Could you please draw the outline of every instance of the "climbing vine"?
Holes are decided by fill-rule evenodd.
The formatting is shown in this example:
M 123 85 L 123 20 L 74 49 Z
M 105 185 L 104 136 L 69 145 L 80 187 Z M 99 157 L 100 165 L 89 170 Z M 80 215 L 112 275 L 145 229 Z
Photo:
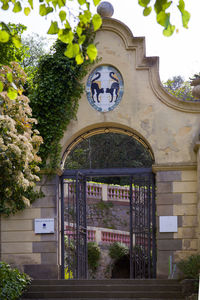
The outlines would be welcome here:
M 42 167 L 49 170 L 51 172 L 59 166 L 61 146 L 60 145 L 60 141 L 70 121 L 76 118 L 76 115 L 78 107 L 78 102 L 84 89 L 81 80 L 87 73 L 88 68 L 91 64 L 91 61 L 87 57 L 86 49 L 88 44 L 94 39 L 94 32 L 90 28 L 85 31 L 86 38 L 82 46 L 83 52 L 86 58 L 83 64 L 79 65 L 74 60 L 69 58 L 64 55 L 66 45 L 58 40 L 53 47 L 50 54 L 42 56 L 38 66 L 38 70 L 34 79 L 34 87 L 30 95 L 31 101 L 31 106 L 33 110 L 33 116 L 37 119 L 38 123 L 35 127 L 39 130 L 44 142 L 40 148 L 39 154 L 42 159 Z

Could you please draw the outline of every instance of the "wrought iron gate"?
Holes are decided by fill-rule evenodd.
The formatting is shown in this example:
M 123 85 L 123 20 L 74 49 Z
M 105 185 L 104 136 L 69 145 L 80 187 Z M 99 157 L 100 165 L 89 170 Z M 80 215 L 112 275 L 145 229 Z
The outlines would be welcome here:
M 87 227 L 86 220 L 87 222 L 86 213 L 86 182 L 85 177 L 81 172 L 77 172 L 75 177 L 69 178 L 62 178 L 61 185 L 61 193 L 62 203 L 61 207 L 62 221 L 62 228 L 61 232 L 62 240 L 62 278 L 75 279 L 82 279 L 87 278 Z
M 71 279 L 80 279 L 87 278 L 87 227 L 86 204 L 86 178 L 90 177 L 125 176 L 130 178 L 130 192 L 129 190 L 130 203 L 130 278 L 156 278 L 156 231 L 155 208 L 155 180 L 151 168 L 142 168 L 138 169 L 128 168 L 123 169 L 103 169 L 71 170 L 65 171 L 61 179 L 61 194 L 62 228 L 61 232 L 62 240 L 62 278 Z
M 156 251 L 155 236 L 156 232 L 155 223 L 155 186 L 153 173 L 149 172 L 149 173 L 140 174 L 136 174 L 130 177 L 130 237 L 135 240 L 130 242 L 130 278 L 156 278 Z

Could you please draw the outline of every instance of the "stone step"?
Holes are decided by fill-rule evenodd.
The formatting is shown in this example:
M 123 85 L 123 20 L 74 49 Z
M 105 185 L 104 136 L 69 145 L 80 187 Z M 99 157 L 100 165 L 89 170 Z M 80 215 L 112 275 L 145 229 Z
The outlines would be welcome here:
M 77 280 L 62 280 L 64 279 L 56 280 L 46 280 L 40 279 L 42 280 L 33 280 L 31 284 L 34 285 L 84 285 L 109 285 L 107 284 L 117 285 L 121 284 L 126 285 L 132 284 L 133 285 L 141 285 L 145 284 L 149 285 L 153 284 L 160 285 L 179 285 L 179 281 L 178 280 L 170 279 L 117 279 L 93 280 L 87 280 L 83 279 Z
M 139 300 L 137 299 L 142 300 L 152 300 L 152 298 L 117 298 L 117 300 Z M 107 298 L 94 298 L 91 300 L 116 300 L 116 298 L 111 298 L 105 297 Z M 79 298 L 65 298 L 68 300 L 88 300 L 88 298 L 84 298 L 83 297 Z M 54 300 L 60 300 L 61 298 L 47 298 L 45 299 Z M 26 299 L 27 300 L 33 300 L 33 298 L 21 298 L 20 300 Z M 185 298 L 181 297 L 183 298 L 178 298 L 172 300 L 184 300 L 185 300 Z M 34 300 L 44 300 L 44 298 L 34 298 Z M 162 298 L 154 298 L 154 300 L 162 300 L 164 299 Z M 169 298 L 165 298 L 164 300 L 171 300 L 173 299 Z
M 80 284 L 74 285 L 33 285 L 29 288 L 29 292 L 44 291 L 92 291 L 96 291 L 97 292 L 102 290 L 105 291 L 113 291 L 113 289 L 116 291 L 143 291 L 148 288 L 148 291 L 157 291 L 159 286 L 154 283 L 155 284 L 149 285 L 142 284 L 138 285 L 130 285 L 132 284 L 126 285 L 121 285 L 123 284 L 115 285 L 110 284 L 100 285 L 78 285 Z M 181 286 L 177 284 L 175 285 L 171 285 L 170 287 L 170 291 L 181 291 Z M 169 290 L 169 286 L 163 284 L 161 285 L 160 283 L 159 287 L 159 291 L 166 292 Z
M 115 300 L 113 299 L 122 300 L 134 299 L 137 300 L 173 300 L 183 300 L 184 298 L 181 293 L 181 286 L 177 280 L 164 280 L 150 279 L 144 280 L 116 279 L 112 279 L 110 280 L 33 280 L 33 281 L 29 289 L 21 299 L 31 300 L 29 299 L 40 300 L 44 299 L 55 300 L 63 299 L 70 300 Z
M 58 298 L 62 299 L 63 298 L 67 299 L 72 298 L 86 298 L 90 299 L 101 298 L 116 298 L 114 299 L 123 298 L 139 298 L 137 299 L 145 298 L 154 299 L 158 298 L 165 299 L 167 298 L 175 300 L 176 299 L 181 298 L 181 294 L 176 292 L 170 292 L 172 291 L 164 292 L 157 291 L 152 292 L 146 291 L 116 291 L 118 292 L 112 291 L 113 292 L 109 291 L 110 292 L 104 291 L 75 291 L 71 292 L 71 291 L 67 292 L 63 291 L 62 292 L 56 291 L 51 291 L 49 292 L 45 291 L 43 292 L 28 292 L 24 297 L 24 299 L 29 298 L 34 299 L 38 298 L 49 299 L 54 298 Z

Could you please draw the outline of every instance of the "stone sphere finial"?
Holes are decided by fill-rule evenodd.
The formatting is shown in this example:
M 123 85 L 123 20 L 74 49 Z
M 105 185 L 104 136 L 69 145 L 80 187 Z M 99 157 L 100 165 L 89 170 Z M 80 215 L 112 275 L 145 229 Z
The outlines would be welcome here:
M 98 15 L 99 13 L 101 16 L 102 17 L 112 17 L 113 13 L 114 13 L 114 9 L 111 3 L 106 1 L 102 1 L 104 2 L 101 2 L 99 6 L 97 8 Z

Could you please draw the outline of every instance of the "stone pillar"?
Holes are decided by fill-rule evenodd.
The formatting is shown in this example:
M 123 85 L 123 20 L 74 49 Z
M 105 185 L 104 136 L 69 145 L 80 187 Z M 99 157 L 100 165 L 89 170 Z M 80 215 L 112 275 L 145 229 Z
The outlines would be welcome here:
M 108 199 L 108 195 L 107 197 L 108 193 L 108 185 L 106 184 L 102 184 L 102 199 L 103 201 L 107 201 Z
M 198 251 L 200 254 L 200 141 L 198 141 L 195 146 L 194 149 L 197 155 L 197 214 L 198 212 L 197 218 L 198 226 L 197 230 L 198 246 Z
M 167 278 L 169 275 L 169 261 L 171 256 L 173 265 L 174 267 L 176 264 L 176 273 L 177 271 L 177 264 L 179 260 L 189 256 L 197 251 L 197 237 L 196 232 L 197 226 L 196 187 L 197 183 L 196 174 L 196 166 L 192 164 L 190 165 L 178 165 L 154 166 L 154 170 L 156 173 L 156 200 L 157 222 L 157 278 Z M 159 216 L 177 216 L 178 222 L 178 232 L 159 232 Z

